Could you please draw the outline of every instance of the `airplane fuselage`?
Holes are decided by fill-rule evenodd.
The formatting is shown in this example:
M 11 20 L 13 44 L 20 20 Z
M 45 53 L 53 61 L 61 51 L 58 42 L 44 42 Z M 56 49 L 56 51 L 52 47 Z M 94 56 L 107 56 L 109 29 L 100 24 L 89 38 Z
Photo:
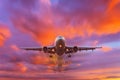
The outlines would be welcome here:
M 65 52 L 65 42 L 64 37 L 60 36 L 58 36 L 55 41 L 55 44 L 56 54 L 60 56 L 64 54 Z

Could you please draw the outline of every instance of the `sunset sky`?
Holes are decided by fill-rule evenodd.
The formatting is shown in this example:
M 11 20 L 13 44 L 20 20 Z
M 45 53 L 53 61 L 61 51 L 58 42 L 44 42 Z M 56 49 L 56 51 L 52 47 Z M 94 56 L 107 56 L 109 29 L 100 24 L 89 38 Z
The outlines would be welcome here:
M 0 0 L 0 80 L 37 80 L 41 79 L 42 80 L 60 80 L 64 79 L 66 80 L 70 79 L 87 80 L 120 80 L 120 0 Z M 63 72 L 57 72 L 53 70 L 55 68 L 49 62 L 48 58 L 43 52 L 33 51 L 25 51 L 20 49 L 20 47 L 40 47 L 48 45 L 49 46 L 54 45 L 54 39 L 59 35 L 65 36 L 66 41 L 66 45 L 75 46 L 102 46 L 103 48 L 99 50 L 78 52 L 72 56 L 70 60 L 71 62 L 68 66 L 68 64 Z

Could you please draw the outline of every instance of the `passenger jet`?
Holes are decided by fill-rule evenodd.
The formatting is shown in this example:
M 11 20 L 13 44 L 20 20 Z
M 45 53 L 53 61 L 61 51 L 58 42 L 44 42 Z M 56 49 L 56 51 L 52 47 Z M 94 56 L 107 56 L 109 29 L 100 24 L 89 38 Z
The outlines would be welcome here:
M 45 53 L 48 53 L 50 55 L 48 56 L 52 58 L 53 56 L 51 55 L 57 55 L 58 57 L 58 68 L 59 67 L 63 66 L 62 65 L 62 63 L 59 63 L 60 60 L 59 59 L 62 59 L 59 57 L 62 57 L 62 55 L 68 55 L 66 56 L 71 57 L 71 54 L 74 53 L 79 52 L 77 51 L 90 50 L 94 50 L 99 48 L 103 48 L 101 47 L 80 47 L 76 46 L 70 47 L 72 46 L 67 46 L 65 43 L 65 38 L 63 36 L 59 36 L 55 39 L 55 43 L 53 47 L 49 46 L 40 47 L 36 48 L 35 47 L 31 48 L 23 48 L 21 49 L 28 50 L 42 51 Z

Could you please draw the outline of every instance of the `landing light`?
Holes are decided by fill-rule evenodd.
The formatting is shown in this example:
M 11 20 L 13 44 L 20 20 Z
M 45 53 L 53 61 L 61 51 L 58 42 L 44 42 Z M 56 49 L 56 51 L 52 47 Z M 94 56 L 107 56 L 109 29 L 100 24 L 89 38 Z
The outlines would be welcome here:
M 66 49 L 66 51 L 69 51 L 69 49 Z
M 62 47 L 62 45 L 59 45 L 59 47 Z
M 52 49 L 53 52 L 56 50 Z

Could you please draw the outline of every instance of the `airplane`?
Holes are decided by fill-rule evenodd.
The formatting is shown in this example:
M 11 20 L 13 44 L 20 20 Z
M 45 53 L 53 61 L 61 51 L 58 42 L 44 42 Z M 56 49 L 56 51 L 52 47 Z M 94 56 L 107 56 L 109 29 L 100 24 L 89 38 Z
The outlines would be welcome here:
M 25 47 L 21 49 L 27 50 L 42 51 L 45 53 L 48 53 L 50 58 L 54 57 L 53 56 L 53 55 L 57 55 L 58 57 L 58 67 L 62 67 L 61 59 L 62 60 L 61 58 L 63 54 L 64 56 L 64 54 L 68 56 L 69 57 L 71 57 L 71 54 L 75 53 L 79 51 L 88 50 L 92 50 L 92 51 L 99 48 L 103 48 L 101 47 L 86 47 L 72 46 L 67 46 L 65 43 L 65 38 L 62 36 L 57 36 L 55 40 L 55 42 L 54 46 L 50 47 L 52 46 L 37 47 L 39 48 L 31 47 Z

